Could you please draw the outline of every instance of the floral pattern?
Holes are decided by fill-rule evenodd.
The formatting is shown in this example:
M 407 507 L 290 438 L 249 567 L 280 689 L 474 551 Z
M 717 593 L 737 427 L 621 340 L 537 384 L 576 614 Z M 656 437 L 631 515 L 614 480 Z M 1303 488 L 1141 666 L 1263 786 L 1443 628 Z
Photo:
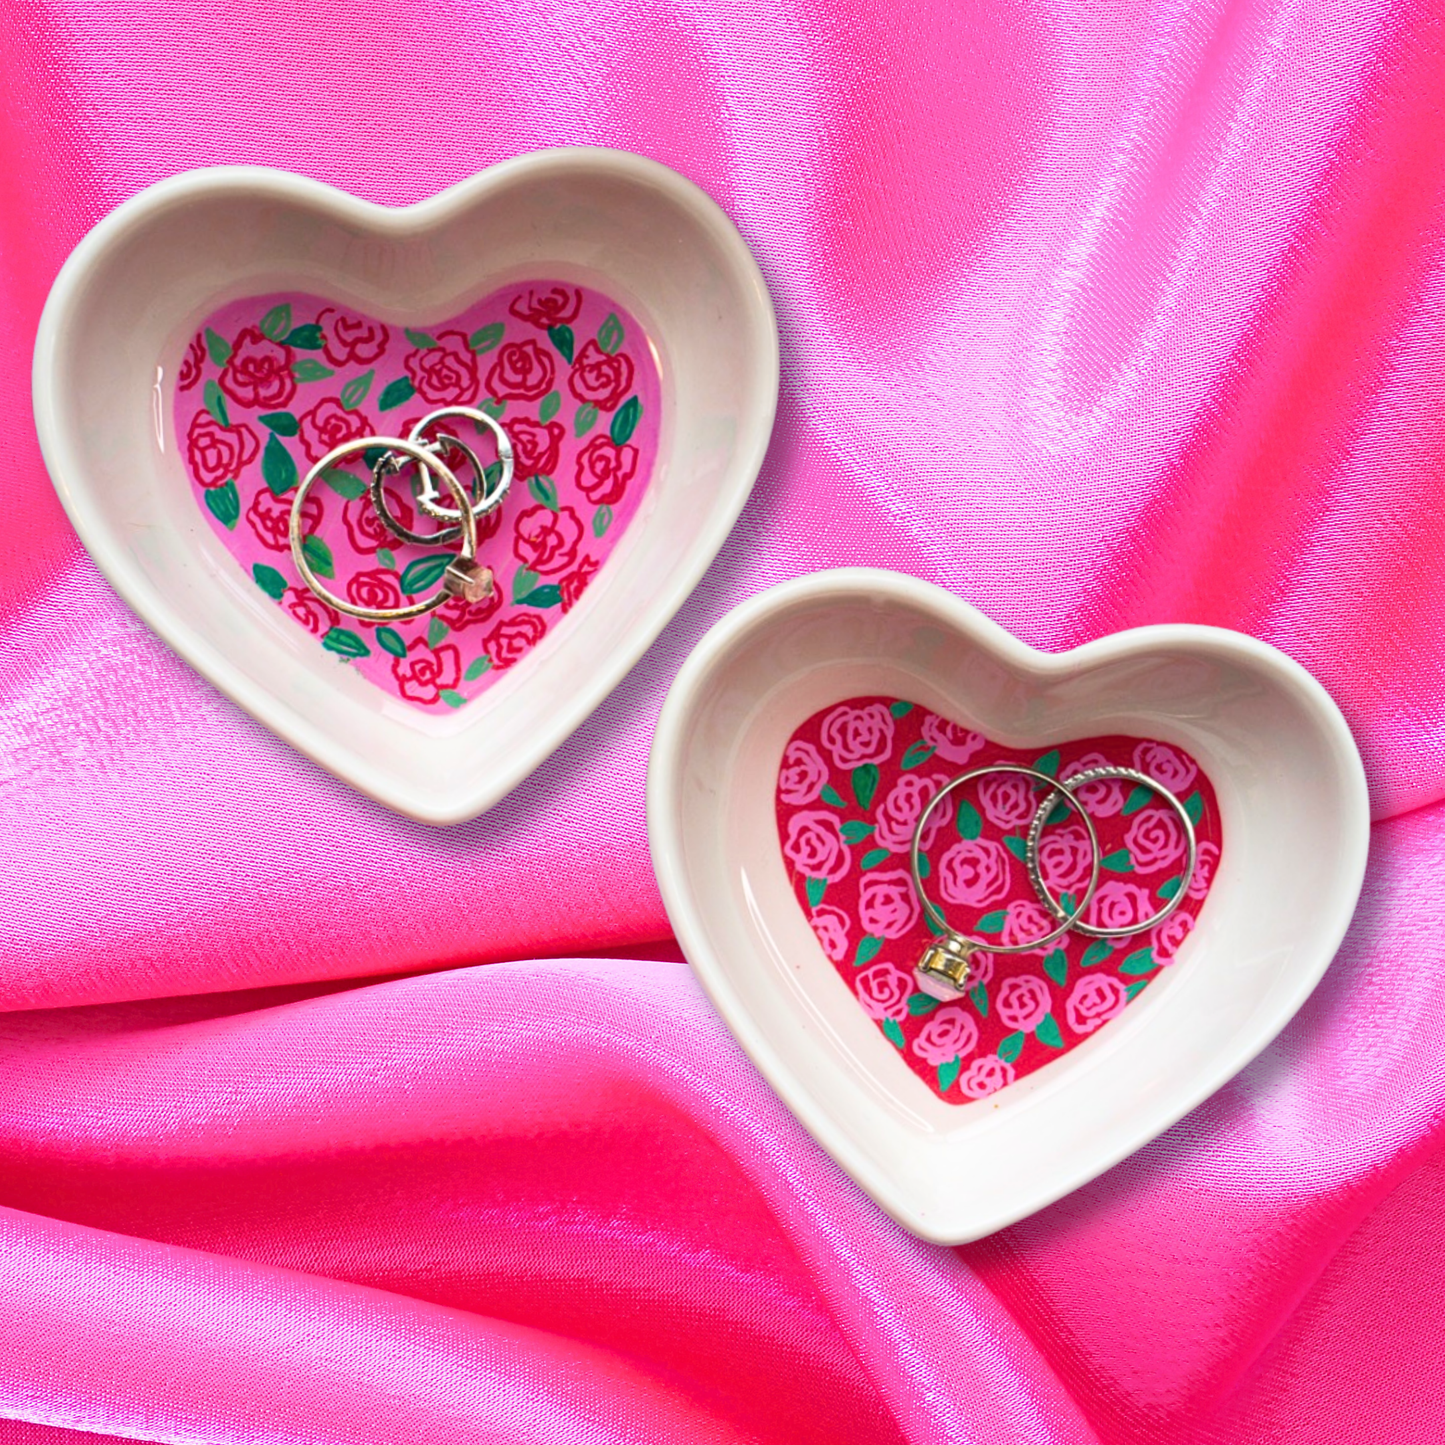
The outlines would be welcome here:
M 1195 761 L 1172 744 L 1124 737 L 1085 739 L 1045 751 L 1009 749 L 906 700 L 868 697 L 842 700 L 806 720 L 785 744 L 777 777 L 776 810 L 782 855 L 798 901 L 824 953 L 903 1061 L 946 1101 L 961 1105 L 989 1097 L 1049 1063 L 1115 1019 L 1176 958 L 1191 934 L 1220 861 L 1222 839 L 1214 789 Z M 912 971 L 931 934 L 911 881 L 907 858 L 921 810 L 957 772 L 994 763 L 1023 764 L 1066 778 L 1105 764 L 1139 768 L 1171 786 L 1191 814 L 1198 842 L 1199 866 L 1181 906 L 1164 922 L 1125 940 L 1095 940 L 1077 932 L 1020 954 L 977 953 L 966 999 L 943 1005 L 918 990 Z M 1024 836 L 1041 798 L 1021 776 L 995 775 L 953 796 L 929 816 L 921 838 L 932 892 L 959 930 L 1004 944 L 1031 942 L 1057 925 L 1033 892 L 1023 864 Z M 1080 789 L 1097 829 L 1104 863 L 1088 921 L 1116 928 L 1146 920 L 1178 889 L 1185 852 L 1184 832 L 1171 808 L 1146 790 L 1108 779 Z M 1040 840 L 1040 870 L 1056 895 L 1085 886 L 1092 859 L 1086 831 L 1074 816 L 1051 821 Z
M 424 331 L 378 320 L 306 295 L 273 295 L 228 303 L 188 338 L 175 366 L 174 429 L 198 505 L 251 580 L 334 659 L 413 707 L 441 711 L 462 706 L 526 657 L 582 600 L 640 505 L 656 459 L 661 385 L 646 337 L 635 320 L 598 292 L 545 280 L 496 292 L 457 317 Z M 481 407 L 500 420 L 513 444 L 517 467 L 508 499 L 478 525 L 478 556 L 496 575 L 495 594 L 477 603 L 453 599 L 418 620 L 378 626 L 323 605 L 301 583 L 289 553 L 290 495 L 311 466 L 341 442 L 377 435 L 406 435 L 430 410 L 454 403 Z M 333 592 L 361 606 L 398 607 L 432 591 L 450 548 L 404 544 L 382 524 L 365 492 L 366 468 L 360 456 L 353 466 L 329 473 L 309 492 L 304 511 L 310 564 Z M 387 487 L 393 515 L 409 530 L 427 532 L 432 524 L 414 505 L 409 472 Z M 484 458 L 493 454 L 490 432 L 479 441 L 459 432 Z M 445 459 L 461 468 L 465 459 L 453 449 Z

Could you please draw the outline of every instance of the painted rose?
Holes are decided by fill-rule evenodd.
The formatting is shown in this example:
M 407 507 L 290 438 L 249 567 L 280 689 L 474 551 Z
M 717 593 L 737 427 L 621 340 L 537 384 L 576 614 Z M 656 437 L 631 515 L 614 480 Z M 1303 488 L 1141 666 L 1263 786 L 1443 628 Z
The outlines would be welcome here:
M 910 977 L 892 964 L 880 963 L 864 970 L 856 977 L 855 992 L 866 1013 L 875 1020 L 892 1019 L 899 1022 L 908 1016 L 907 999 L 914 990 Z
M 858 915 L 860 926 L 871 936 L 888 939 L 904 937 L 914 926 L 919 919 L 919 905 L 908 869 L 883 870 L 876 869 L 863 875 L 859 887 Z
M 290 552 L 289 528 L 292 505 L 290 496 L 278 497 L 263 485 L 255 493 L 245 515 L 254 534 L 268 549 L 279 552 Z M 305 500 L 302 507 L 303 532 L 308 535 L 315 534 L 322 522 L 324 509 L 320 498 L 313 491 Z
M 581 290 L 558 285 L 548 288 L 531 288 L 514 298 L 509 305 L 510 314 L 543 330 L 575 321 L 580 313 L 583 298 Z
M 340 614 L 322 602 L 307 590 L 291 586 L 283 595 L 281 600 L 284 609 L 314 636 L 323 637 L 332 628 L 340 625 Z
M 984 746 L 986 740 L 981 734 L 929 712 L 924 718 L 921 729 L 921 739 L 933 747 L 937 756 L 946 761 L 958 764 L 965 762 Z
M 329 307 L 322 309 L 318 319 L 323 331 L 325 356 L 333 367 L 352 365 L 368 366 L 378 360 L 387 348 L 390 338 L 389 330 L 383 323 L 369 318 L 358 318 Z
M 845 704 L 835 708 L 825 718 L 820 731 L 821 742 L 831 756 L 835 767 L 849 772 L 860 765 L 885 761 L 891 753 L 894 739 L 894 720 L 888 708 L 881 702 L 857 707 Z
M 1015 899 L 1008 905 L 1000 937 L 1001 943 L 1011 947 L 1016 947 L 1042 937 L 1057 927 L 1057 920 L 1039 903 L 1030 898 Z
M 1149 873 L 1174 865 L 1186 856 L 1186 842 L 1183 829 L 1173 811 L 1164 807 L 1151 807 L 1134 815 L 1125 839 L 1135 870 L 1140 873 Z
M 255 459 L 261 448 L 254 430 L 241 422 L 227 428 L 221 427 L 208 412 L 200 411 L 194 417 L 187 431 L 186 446 L 189 470 L 202 487 L 214 487 L 239 478 L 242 469 Z
M 1120 1013 L 1128 1002 L 1126 987 L 1116 976 L 1107 973 L 1089 972 L 1080 977 L 1069 994 L 1066 1005 L 1066 1018 L 1070 1029 L 1077 1034 L 1089 1034 Z
M 219 377 L 219 385 L 230 399 L 243 406 L 268 410 L 286 408 L 295 394 L 296 384 L 291 372 L 292 356 L 290 348 L 269 339 L 255 326 L 243 330 L 234 342 L 232 352 Z
M 1032 818 L 1041 800 L 1027 779 L 1017 774 L 998 773 L 984 777 L 979 781 L 978 792 L 979 804 L 984 814 L 993 825 L 1007 831 L 1018 831 L 1027 825 Z
M 631 358 L 624 353 L 609 355 L 594 341 L 587 342 L 575 359 L 568 377 L 568 389 L 579 402 L 590 403 L 603 412 L 613 411 L 625 398 L 633 385 L 634 367 Z
M 1218 844 L 1207 841 L 1198 844 L 1196 856 L 1196 864 L 1186 891 L 1189 898 L 1202 899 L 1209 891 L 1220 857 L 1220 850 Z
M 341 443 L 375 434 L 376 427 L 359 411 L 348 411 L 334 397 L 326 397 L 299 417 L 299 439 L 309 461 L 316 462 Z
M 534 339 L 529 338 L 523 341 L 504 344 L 498 351 L 487 378 L 487 394 L 498 399 L 528 401 L 538 401 L 554 388 L 555 366 L 550 351 L 546 350 Z
M 1041 837 L 1038 850 L 1039 871 L 1046 885 L 1056 896 L 1064 890 L 1082 891 L 1088 885 L 1095 852 L 1083 825 L 1046 827 Z
M 461 597 L 451 597 L 437 609 L 435 614 L 452 632 L 460 632 L 490 621 L 502 607 L 504 601 L 500 588 L 494 588 L 490 595 L 476 602 L 469 602 Z
M 827 957 L 835 963 L 843 961 L 848 953 L 850 922 L 848 916 L 843 910 L 827 904 L 822 904 L 811 912 L 810 922 L 814 932 Z
M 1127 796 L 1124 784 L 1118 779 L 1107 779 L 1081 785 L 1075 795 L 1095 819 L 1117 816 L 1123 809 Z M 1062 767 L 1060 774 L 1061 781 L 1067 781 L 1086 771 L 1110 765 L 1110 760 L 1101 753 L 1091 752 Z
M 914 772 L 906 772 L 897 778 L 877 812 L 875 835 L 877 843 L 895 853 L 907 852 L 911 848 L 914 829 L 923 810 L 948 779 L 942 773 L 925 779 Z M 929 817 L 921 836 L 921 846 L 925 852 L 933 846 L 939 831 L 950 819 L 950 809 L 942 804 Z
M 1151 947 L 1156 961 L 1162 965 L 1170 964 L 1185 940 L 1192 931 L 1195 921 L 1192 916 L 1182 911 L 1176 911 L 1151 931 Z
M 1132 928 L 1146 920 L 1156 911 L 1158 906 L 1144 887 L 1124 880 L 1110 879 L 1101 883 L 1085 915 L 1085 921 L 1093 926 L 1111 929 Z
M 583 524 L 575 511 L 567 505 L 556 512 L 540 504 L 523 512 L 516 517 L 513 544 L 514 555 L 526 567 L 537 574 L 550 575 L 566 571 L 576 560 L 578 547 L 583 534 Z
M 596 436 L 577 455 L 575 480 L 580 490 L 595 505 L 613 505 L 624 496 L 627 482 L 635 475 L 638 461 L 638 450 L 631 445 L 617 446 L 608 436 Z
M 423 638 L 409 643 L 405 658 L 393 658 L 392 669 L 402 697 L 418 703 L 431 704 L 439 701 L 441 689 L 455 689 L 461 679 L 461 662 L 459 650 L 453 645 L 445 644 L 435 649 L 429 647 Z
M 937 1066 L 970 1053 L 976 1048 L 978 1039 L 977 1024 L 969 1012 L 960 1006 L 947 1006 L 929 1015 L 922 1029 L 911 1045 L 912 1051 L 931 1065 Z
M 527 612 L 502 619 L 487 636 L 484 642 L 484 650 L 491 659 L 494 670 L 504 670 L 515 665 L 533 649 L 546 633 L 548 624 L 540 614 Z
M 828 766 L 814 746 L 804 739 L 793 739 L 785 750 L 779 778 L 779 798 L 786 806 L 804 806 L 817 800 L 829 776 Z
M 1134 753 L 1134 767 L 1175 793 L 1182 795 L 1194 782 L 1198 774 L 1197 764 L 1179 750 L 1161 742 L 1147 741 L 1136 746 Z
M 347 583 L 347 598 L 353 604 L 370 609 L 385 609 L 405 606 L 408 600 L 401 591 L 399 575 L 394 571 L 385 569 L 375 569 L 355 574 Z
M 203 336 L 198 333 L 192 340 L 183 359 L 178 373 L 177 382 L 178 389 L 182 391 L 191 389 L 201 381 L 206 354 Z
M 992 984 L 996 970 L 996 960 L 993 954 L 986 952 L 977 952 L 971 955 L 967 987 L 972 988 L 981 986 L 985 988 Z
M 1050 1011 L 1051 995 L 1047 982 L 1037 975 L 1013 975 L 1003 981 L 994 998 L 994 1007 L 1001 1023 L 1008 1029 L 1028 1033 L 1036 1029 Z
M 815 810 L 795 814 L 788 820 L 783 852 L 802 876 L 836 882 L 848 873 L 851 861 L 849 847 L 843 838 L 837 817 L 831 812 Z
M 570 611 L 579 600 L 600 568 L 600 563 L 592 557 L 583 557 L 578 565 L 561 579 L 559 586 L 561 597 L 561 609 L 564 614 Z
M 434 406 L 453 404 L 470 405 L 476 401 L 479 389 L 478 360 L 470 348 L 467 337 L 462 331 L 444 331 L 435 335 L 436 346 L 417 348 L 408 353 L 404 360 L 405 369 L 417 395 Z
M 535 475 L 551 476 L 557 471 L 561 446 L 565 436 L 565 428 L 555 420 L 544 424 L 534 419 L 519 417 L 507 421 L 505 430 L 513 446 L 515 461 L 515 476 L 518 481 L 524 481 Z
M 984 909 L 1000 904 L 1009 896 L 1012 879 L 1012 856 L 1002 844 L 993 839 L 979 838 L 958 840 L 945 852 L 938 864 L 937 885 L 939 896 L 946 903 Z
M 380 519 L 368 496 L 364 495 L 344 502 L 342 516 L 349 543 L 355 552 L 365 555 L 373 555 L 382 548 L 395 549 L 400 543 Z M 406 528 L 413 529 L 416 523 L 415 515 L 410 505 L 395 494 L 395 489 L 389 489 L 388 502 L 393 516 Z
M 974 1099 L 980 1099 L 990 1096 L 1015 1081 L 1016 1075 L 1013 1065 L 993 1055 L 976 1057 L 960 1075 L 958 1085 L 965 1095 Z

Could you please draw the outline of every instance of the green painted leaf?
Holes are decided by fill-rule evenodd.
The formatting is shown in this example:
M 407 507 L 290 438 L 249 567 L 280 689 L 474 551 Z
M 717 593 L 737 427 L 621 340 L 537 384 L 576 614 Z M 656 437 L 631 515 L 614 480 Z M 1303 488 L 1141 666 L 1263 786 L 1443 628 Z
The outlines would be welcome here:
M 240 506 L 238 492 L 234 481 L 229 479 L 220 486 L 204 490 L 204 494 L 206 505 L 213 515 L 229 530 L 234 530 L 240 515 Z
M 860 967 L 871 961 L 878 953 L 882 946 L 882 939 L 869 935 L 864 935 L 859 942 L 853 962 L 853 967 Z
M 835 807 L 841 808 L 845 807 L 844 800 L 831 785 L 826 785 L 821 791 L 820 796 L 822 800 Z
M 433 554 L 412 560 L 401 574 L 400 585 L 402 592 L 409 597 L 429 591 L 437 585 L 451 560 L 451 556 L 447 554 Z
M 439 617 L 433 614 L 428 622 L 427 640 L 428 646 L 434 649 L 444 640 L 450 630 L 447 624 Z
M 554 513 L 558 511 L 558 499 L 556 486 L 552 479 L 543 475 L 538 474 L 531 477 L 528 482 L 528 490 L 535 501 Z
M 1061 801 L 1054 806 L 1046 820 L 1046 826 L 1060 823 L 1067 819 L 1072 811 L 1070 805 Z
M 911 1016 L 920 1016 L 928 1014 L 940 1006 L 940 1001 L 923 992 L 916 992 L 908 998 L 908 1009 Z
M 464 681 L 475 681 L 491 668 L 492 664 L 489 655 L 483 653 L 468 666 L 463 673 Z
M 303 357 L 294 362 L 291 368 L 292 377 L 299 383 L 308 383 L 327 379 L 335 375 L 334 370 L 313 358 Z
M 344 658 L 356 659 L 370 655 L 370 650 L 358 634 L 345 628 L 335 627 L 327 632 L 322 641 L 323 647 Z
M 855 820 L 842 823 L 841 830 L 843 838 L 850 844 L 856 844 L 871 835 L 875 830 L 875 825 Z
M 204 334 L 206 349 L 212 361 L 218 366 L 224 366 L 232 354 L 232 348 L 229 342 L 212 329 L 207 327 Z
M 604 504 L 595 511 L 592 521 L 592 529 L 596 537 L 600 538 L 604 536 L 610 527 L 614 517 L 613 510 L 609 505 Z
M 1012 1062 L 1018 1058 L 1024 1046 L 1026 1035 L 1021 1032 L 1014 1032 L 1004 1037 L 998 1045 L 997 1054 L 999 1058 L 1006 1062 Z
M 436 339 L 428 333 L 404 327 L 404 333 L 411 346 L 421 349 L 432 349 L 438 346 Z
M 570 365 L 574 358 L 575 340 L 574 334 L 570 326 L 558 325 L 549 328 L 547 333 L 552 344 Z
M 919 740 L 913 743 L 905 752 L 902 758 L 900 766 L 905 770 L 919 766 L 933 756 L 936 750 L 933 746 Z
M 918 859 L 918 872 L 921 879 L 926 880 L 931 876 L 931 864 L 926 854 L 920 852 Z
M 888 849 L 873 849 L 863 855 L 860 861 L 860 869 L 869 870 L 888 860 L 892 856 Z
M 610 428 L 611 439 L 619 446 L 625 444 L 633 434 L 640 418 L 641 412 L 640 398 L 633 396 L 623 403 L 617 410 L 613 417 Z
M 292 309 L 290 303 L 282 302 L 271 308 L 260 321 L 260 329 L 267 338 L 279 342 L 291 331 Z
M 965 799 L 960 801 L 956 817 L 956 828 L 961 837 L 971 840 L 979 838 L 982 832 L 983 824 L 981 815 L 971 803 Z
M 877 764 L 865 763 L 853 769 L 851 777 L 852 790 L 859 807 L 866 809 L 870 807 L 878 786 L 880 776 Z
M 1119 966 L 1118 971 L 1121 975 L 1134 976 L 1153 972 L 1157 966 L 1151 947 L 1146 946 L 1128 955 Z
M 262 475 L 269 489 L 277 496 L 283 495 L 297 484 L 298 476 L 296 464 L 278 435 L 272 433 L 268 438 L 262 457 Z
M 349 411 L 355 411 L 365 399 L 375 378 L 375 372 L 373 368 L 354 378 L 344 387 L 340 395 L 340 401 L 343 408 Z
M 540 585 L 540 575 L 524 567 L 519 567 L 514 575 L 512 586 L 512 596 L 514 601 L 530 592 Z
M 368 484 L 366 480 L 340 467 L 330 467 L 321 474 L 321 479 L 333 491 L 347 500 L 352 500 L 365 495 L 368 490 Z
M 815 908 L 820 904 L 825 894 L 827 886 L 827 880 L 822 878 L 808 878 L 805 883 L 805 894 L 810 905 Z
M 469 339 L 469 346 L 474 352 L 483 353 L 495 348 L 500 342 L 504 334 L 505 328 L 504 323 L 492 323 L 473 332 Z
M 887 1038 L 901 1051 L 905 1046 L 905 1039 L 899 1023 L 891 1018 L 885 1018 L 881 1023 L 882 1030 Z
M 1066 891 L 1061 894 L 1059 899 L 1060 905 L 1064 910 L 1065 914 L 1073 914 L 1076 906 L 1076 901 L 1074 895 L 1070 892 Z
M 588 403 L 580 406 L 574 419 L 574 429 L 576 436 L 580 437 L 584 435 L 596 424 L 599 415 L 598 410 L 594 405 Z
M 1102 940 L 1096 940 L 1086 948 L 1079 961 L 1081 967 L 1092 967 L 1107 960 L 1113 955 L 1114 949 L 1110 944 Z
M 1007 916 L 1006 910 L 996 910 L 981 917 L 976 926 L 977 932 L 985 934 L 997 934 L 1002 932 Z
M 1104 856 L 1101 860 L 1101 866 L 1105 869 L 1116 872 L 1128 872 L 1133 870 L 1133 861 L 1128 847 L 1123 847 Z
M 439 697 L 444 704 L 453 709 L 463 706 L 467 700 L 465 696 L 453 689 L 444 688 L 439 690 Z
M 1157 890 L 1157 896 L 1165 901 L 1172 900 L 1179 892 L 1183 881 L 1181 876 L 1175 876 L 1165 881 Z
M 328 546 L 320 537 L 314 535 L 305 537 L 302 544 L 302 553 L 313 571 L 319 576 L 330 579 L 335 577 L 334 559 Z
M 1032 765 L 1035 770 L 1056 777 L 1060 764 L 1060 750 L 1052 749 L 1036 760 Z
M 956 1057 L 938 1066 L 937 1073 L 938 1084 L 941 1093 L 946 1093 L 956 1081 L 961 1070 L 962 1058 Z
M 1126 1002 L 1131 1001 L 1152 982 L 1152 978 L 1146 978 L 1129 985 L 1126 989 Z
M 1044 960 L 1043 967 L 1046 974 L 1055 984 L 1061 987 L 1065 984 L 1067 976 L 1067 956 L 1065 950 L 1056 947 Z
M 1123 815 L 1127 816 L 1138 811 L 1148 804 L 1154 795 L 1153 790 L 1141 784 L 1132 789 L 1126 800 L 1123 810 Z
M 397 658 L 405 658 L 407 654 L 407 646 L 400 634 L 391 627 L 379 626 L 375 633 L 376 640 L 383 650 Z
M 561 587 L 555 584 L 547 584 L 535 588 L 523 596 L 514 599 L 517 605 L 543 609 L 559 606 L 562 600 Z
M 481 402 L 480 409 L 495 420 L 500 420 L 506 411 L 507 405 L 506 401 L 494 398 L 487 398 Z
M 986 985 L 979 984 L 969 990 L 968 997 L 982 1018 L 987 1018 L 989 1010 L 989 997 Z
M 1204 811 L 1204 801 L 1200 792 L 1195 790 L 1184 803 L 1185 812 L 1196 827 L 1201 823 Z
M 1014 836 L 1005 836 L 1002 841 L 1008 850 L 1021 861 L 1026 860 L 1027 848 L 1025 839 Z
M 415 390 L 409 378 L 403 376 L 396 378 L 387 385 L 380 394 L 377 405 L 379 411 L 385 412 L 404 404 L 415 395 Z
M 320 324 L 307 324 L 293 329 L 284 337 L 284 344 L 293 348 L 303 350 L 320 350 L 324 345 L 324 336 Z
M 1057 1022 L 1049 1012 L 1034 1031 L 1034 1037 L 1040 1042 L 1051 1048 L 1060 1049 L 1064 1048 L 1064 1042 Z
M 545 424 L 558 414 L 561 406 L 561 393 L 555 390 L 543 397 L 539 405 L 539 420 Z
M 380 566 L 393 571 L 397 570 L 397 561 L 395 555 L 389 548 L 379 548 L 376 554 L 376 558 Z
M 373 446 L 366 449 L 362 454 L 363 462 L 367 469 L 374 471 L 382 458 L 386 453 L 386 448 L 379 446 Z
M 907 715 L 916 707 L 913 703 L 901 700 L 897 700 L 890 705 L 890 713 L 895 718 L 901 718 Z
M 598 345 L 607 355 L 615 354 L 620 348 L 624 339 L 624 330 L 616 314 L 610 312 L 599 329 L 597 336 Z
M 297 435 L 299 430 L 299 422 L 297 417 L 289 411 L 278 411 L 264 414 L 259 417 L 260 422 L 271 431 L 286 437 L 293 437 Z
M 205 382 L 203 393 L 206 410 L 219 425 L 226 428 L 230 426 L 225 397 L 218 384 L 214 379 L 209 379 Z
M 284 575 L 277 570 L 263 563 L 255 563 L 252 568 L 254 581 L 268 596 L 278 601 L 285 593 L 289 585 Z

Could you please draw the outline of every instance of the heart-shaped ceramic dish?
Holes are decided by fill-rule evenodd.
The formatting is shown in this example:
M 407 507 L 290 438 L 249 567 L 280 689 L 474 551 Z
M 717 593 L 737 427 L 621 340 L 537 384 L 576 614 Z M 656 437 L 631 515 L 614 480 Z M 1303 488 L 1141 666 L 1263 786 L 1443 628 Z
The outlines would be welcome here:
M 183 658 L 259 720 L 352 785 L 398 811 L 438 824 L 479 814 L 532 772 L 604 699 L 681 605 L 721 546 L 750 492 L 770 437 L 778 386 L 778 340 L 772 307 L 757 266 L 731 222 L 704 193 L 666 167 L 622 152 L 567 148 L 530 155 L 496 166 L 434 198 L 404 209 L 381 208 L 305 178 L 255 167 L 197 171 L 160 183 L 118 208 L 79 245 L 58 276 L 39 327 L 33 389 L 40 444 L 57 491 L 86 547 L 122 597 Z M 190 337 L 226 302 L 273 292 L 309 292 L 398 328 L 427 328 L 502 287 L 536 280 L 595 288 L 641 321 L 661 380 L 657 458 L 639 511 L 585 594 L 536 649 L 469 705 L 439 715 L 401 703 L 326 651 L 251 581 L 196 504 L 174 434 L 173 393 Z
M 927 1239 L 954 1244 L 994 1232 L 1077 1188 L 1166 1129 L 1255 1057 L 1299 1009 L 1337 950 L 1359 897 L 1368 843 L 1368 804 L 1362 764 L 1339 710 L 1306 671 L 1268 645 L 1225 630 L 1188 626 L 1138 628 L 1056 656 L 1036 652 L 945 591 L 894 573 L 850 568 L 775 587 L 736 610 L 707 635 L 678 676 L 658 723 L 647 787 L 650 840 L 662 894 L 682 948 L 737 1038 L 814 1137 L 900 1222 Z M 1110 732 L 1160 740 L 1189 752 L 1214 783 L 1226 846 L 1206 904 L 1175 962 L 1120 1016 L 1060 1058 L 994 1096 L 961 1106 L 941 1101 L 906 1065 L 838 976 L 797 904 L 779 843 L 774 801 L 783 750 L 801 721 L 834 702 L 863 694 L 908 698 L 1010 747 L 1039 748 Z

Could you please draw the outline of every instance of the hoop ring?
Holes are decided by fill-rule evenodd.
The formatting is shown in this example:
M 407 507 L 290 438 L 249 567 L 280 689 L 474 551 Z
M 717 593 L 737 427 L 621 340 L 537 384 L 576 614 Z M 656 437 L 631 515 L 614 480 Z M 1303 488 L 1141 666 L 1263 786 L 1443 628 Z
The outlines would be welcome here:
M 1177 891 L 1165 906 L 1144 922 L 1125 928 L 1106 928 L 1083 923 L 1075 916 L 1070 925 L 1083 935 L 1104 939 L 1124 938 L 1147 931 L 1167 919 L 1182 902 L 1196 867 L 1197 843 L 1193 823 L 1185 807 L 1173 792 L 1143 772 L 1123 766 L 1099 766 L 1079 773 L 1060 785 L 1076 802 L 1075 811 L 1088 822 L 1088 814 L 1076 797 L 1075 789 L 1093 782 L 1115 779 L 1146 787 L 1171 808 L 1183 827 L 1187 845 L 1186 865 Z M 1065 917 L 1061 904 L 1050 892 L 1042 877 L 1038 860 L 1038 850 L 1041 834 L 1053 805 L 1045 802 L 1036 812 L 1031 822 L 1026 842 L 1026 863 L 1031 883 L 1053 917 Z M 1095 874 L 1098 870 L 1099 846 L 1094 836 Z
M 951 780 L 932 798 L 919 815 L 914 831 L 910 853 L 910 861 L 913 885 L 927 917 L 938 925 L 950 939 L 958 940 L 970 950 L 999 954 L 1018 954 L 1034 951 L 1055 941 L 1076 925 L 1079 917 L 1091 902 L 1098 885 L 1101 861 L 1098 837 L 1092 820 L 1068 787 L 1050 775 L 1023 765 L 998 763 L 969 771 Z M 1089 835 L 1093 850 L 1093 868 L 1088 886 L 1073 912 L 1066 912 L 1053 899 L 1050 910 L 1054 917 L 1063 919 L 1059 926 L 1038 938 L 1021 944 L 1000 945 L 956 931 L 949 924 L 942 911 L 926 894 L 920 873 L 921 839 L 928 817 L 950 794 L 972 781 L 997 773 L 1008 773 L 1025 777 L 1048 787 L 1054 795 L 1044 805 L 1049 812 L 1061 800 L 1080 817 Z M 1037 838 L 1031 833 L 1027 848 L 1031 880 L 1037 865 L 1034 850 Z
M 435 454 L 408 440 L 369 436 L 340 443 L 310 468 L 293 497 L 289 526 L 291 556 L 304 583 L 319 600 L 346 615 L 376 622 L 406 621 L 427 614 L 452 596 L 486 595 L 492 588 L 491 572 L 475 564 L 476 524 L 463 486 Z M 303 505 L 308 492 L 326 470 L 378 445 L 401 453 L 434 473 L 459 506 L 462 546 L 446 568 L 438 591 L 430 598 L 399 608 L 362 608 L 331 593 L 315 575 L 304 554 Z
M 479 520 L 500 504 L 512 484 L 515 468 L 514 449 L 507 434 L 495 418 L 478 409 L 459 405 L 447 405 L 429 413 L 414 425 L 408 435 L 409 440 L 422 444 L 426 429 L 442 420 L 453 417 L 470 419 L 478 429 L 485 427 L 493 433 L 502 470 L 496 488 L 488 490 L 485 480 L 485 469 L 470 447 L 454 436 L 438 437 L 437 442 L 449 442 L 464 452 L 472 463 L 477 480 L 476 499 L 472 505 L 473 517 Z M 419 509 L 434 520 L 455 524 L 459 522 L 459 511 L 436 504 L 436 493 L 424 486 L 416 497 Z
M 410 455 L 399 458 L 396 450 L 387 450 L 372 467 L 369 494 L 374 508 L 386 527 L 401 541 L 415 545 L 445 545 L 457 541 L 462 534 L 458 510 L 451 511 L 452 525 L 442 527 L 430 534 L 415 532 L 403 525 L 392 512 L 385 496 L 384 482 L 387 477 L 399 474 L 404 467 L 415 460 Z M 438 460 L 450 446 L 460 450 L 471 464 L 477 477 L 485 488 L 482 464 L 472 448 L 458 438 L 446 434 L 429 442 L 416 440 L 417 428 L 407 439 Z M 474 519 L 479 515 L 480 502 L 472 503 L 469 498 L 468 508 Z M 423 479 L 430 480 L 430 469 L 422 465 Z M 421 508 L 421 496 L 418 492 L 416 499 Z M 435 515 L 435 506 L 427 515 Z

